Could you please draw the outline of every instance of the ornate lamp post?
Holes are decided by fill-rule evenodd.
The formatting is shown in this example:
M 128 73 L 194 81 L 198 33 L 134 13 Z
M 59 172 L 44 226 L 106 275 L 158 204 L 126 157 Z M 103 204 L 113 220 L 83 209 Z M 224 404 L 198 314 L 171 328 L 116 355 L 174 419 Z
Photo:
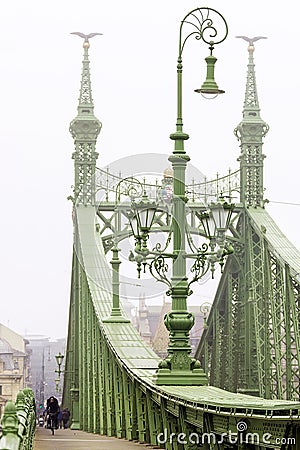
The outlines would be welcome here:
M 60 393 L 59 384 L 60 386 L 60 377 L 63 372 L 61 369 L 62 364 L 64 357 L 64 355 L 59 352 L 55 357 L 57 363 L 58 369 L 55 369 L 55 373 L 59 374 L 58 375 L 58 378 L 55 379 L 56 389 L 57 392 Z
M 55 380 L 56 388 L 56 392 L 60 393 L 59 384 L 60 386 L 60 378 L 56 378 Z
M 64 357 L 64 355 L 60 352 L 56 355 L 55 356 L 58 367 L 59 368 L 54 371 L 58 374 L 59 378 L 62 372 L 61 367 Z
M 142 193 L 142 186 L 140 182 L 132 177 L 121 179 L 116 186 L 115 211 L 115 217 L 114 230 L 113 245 L 111 249 L 112 253 L 112 260 L 110 261 L 112 268 L 112 307 L 110 316 L 104 319 L 102 323 L 130 323 L 129 319 L 123 316 L 120 306 L 120 277 L 119 270 L 121 262 L 119 256 L 119 252 L 120 250 L 118 246 L 121 239 L 124 239 L 124 235 L 120 235 L 120 218 L 119 214 L 122 207 L 120 205 L 122 185 L 124 185 L 122 194 L 133 198 Z M 133 219 L 132 223 L 137 233 L 140 228 L 143 234 L 146 230 L 142 227 L 148 219 L 148 215 L 151 213 L 147 209 L 145 215 L 141 214 L 141 222 L 135 223 Z
M 184 141 L 190 137 L 183 131 L 182 108 L 182 55 L 187 40 L 192 36 L 209 45 L 210 55 L 206 58 L 207 68 L 207 77 L 201 88 L 194 91 L 209 95 L 217 95 L 224 92 L 219 89 L 214 79 L 214 67 L 216 59 L 212 54 L 215 45 L 224 41 L 228 32 L 226 21 L 216 10 L 204 7 L 195 9 L 187 14 L 181 22 L 179 37 L 179 51 L 177 69 L 177 115 L 176 132 L 169 136 L 174 142 L 174 150 L 169 160 L 172 164 L 174 175 L 172 224 L 166 246 L 161 251 L 161 246 L 156 246 L 151 252 L 147 247 L 148 235 L 154 218 L 155 208 L 151 206 L 151 212 L 146 213 L 150 205 L 144 194 L 142 201 L 138 204 L 133 204 L 131 226 L 136 240 L 135 255 L 131 252 L 130 259 L 137 262 L 139 275 L 142 264 L 149 265 L 149 269 L 154 278 L 168 285 L 168 293 L 172 298 L 172 310 L 166 314 L 164 321 L 170 335 L 170 340 L 167 357 L 160 363 L 155 379 L 157 385 L 207 385 L 207 377 L 198 361 L 190 356 L 191 350 L 189 339 L 189 334 L 194 322 L 194 315 L 187 311 L 187 298 L 192 292 L 190 287 L 193 282 L 197 281 L 210 269 L 214 270 L 215 263 L 219 261 L 222 267 L 226 255 L 232 253 L 232 249 L 225 240 L 225 231 L 229 224 L 233 206 L 222 199 L 212 206 L 210 210 L 201 215 L 201 220 L 207 236 L 210 240 L 210 245 L 205 243 L 198 249 L 189 235 L 188 242 L 191 252 L 186 251 L 186 210 L 185 173 L 187 163 L 190 159 L 184 149 Z M 191 269 L 192 277 L 190 281 L 187 275 L 186 262 L 188 258 L 195 260 Z M 172 275 L 170 281 L 167 276 L 168 266 L 165 261 L 169 258 L 172 262 Z M 171 241 L 173 241 L 173 250 L 170 254 L 166 250 Z M 184 31 L 187 26 L 191 28 L 191 32 L 184 36 Z M 221 35 L 217 29 L 217 26 L 221 28 Z

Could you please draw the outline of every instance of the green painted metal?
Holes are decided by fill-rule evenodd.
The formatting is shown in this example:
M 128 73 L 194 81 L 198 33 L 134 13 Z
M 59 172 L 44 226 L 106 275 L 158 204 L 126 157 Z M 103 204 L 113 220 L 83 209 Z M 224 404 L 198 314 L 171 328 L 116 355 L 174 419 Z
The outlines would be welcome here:
M 236 227 L 236 235 L 240 243 L 236 248 L 235 257 L 226 267 L 221 280 L 208 321 L 208 326 L 203 335 L 196 355 L 210 371 L 210 381 L 217 386 L 266 398 L 299 399 L 299 367 L 300 363 L 299 342 L 299 291 L 300 253 L 283 234 L 264 208 L 263 166 L 262 139 L 268 130 L 268 126 L 261 119 L 256 87 L 254 62 L 253 57 L 254 45 L 250 42 L 246 91 L 243 115 L 243 119 L 235 131 L 241 143 L 240 169 L 241 173 L 240 188 L 242 207 Z M 235 348 L 232 353 L 226 338 L 229 330 L 233 330 L 230 339 Z M 224 362 L 223 367 L 217 366 L 220 359 Z M 218 344 L 222 349 L 221 354 L 217 352 Z M 234 384 L 228 383 L 229 375 Z M 228 312 L 224 321 L 224 311 Z M 233 353 L 235 359 L 232 365 L 232 358 Z M 226 374 L 222 380 L 221 373 Z
M 196 89 L 195 92 L 198 92 L 204 94 L 217 95 L 221 93 L 224 93 L 224 91 L 219 89 L 217 83 L 215 82 L 214 75 L 215 64 L 217 60 L 216 56 L 215 58 L 212 54 L 205 58 L 205 60 L 207 64 L 207 74 L 205 82 L 202 85 L 200 89 Z M 211 53 L 214 47 L 211 47 Z
M 245 392 L 268 398 L 278 398 L 299 399 L 299 365 L 300 361 L 299 344 L 299 281 L 297 277 L 300 268 L 299 259 L 300 254 L 284 236 L 265 210 L 248 207 L 242 219 L 246 223 L 245 249 L 236 263 L 228 264 L 225 269 L 207 322 L 208 328 L 203 335 L 196 355 L 202 361 L 206 358 L 204 367 L 211 367 L 210 380 L 214 385 L 235 391 Z M 222 382 L 219 375 L 215 373 L 218 361 L 223 360 L 225 373 L 231 365 L 232 352 L 228 350 L 222 338 L 230 327 L 232 325 L 234 351 L 233 378 L 237 382 L 230 386 L 227 381 Z M 226 321 L 222 322 L 224 311 L 232 309 Z M 216 351 L 218 344 L 222 349 L 221 357 Z M 230 280 L 236 279 L 237 284 L 236 289 Z M 230 291 L 227 285 L 232 286 Z M 231 294 L 233 288 L 235 295 Z
M 117 240 L 115 240 L 114 245 L 112 249 L 112 254 L 113 254 L 111 262 L 112 270 L 112 309 L 110 317 L 104 319 L 105 322 L 124 323 L 129 322 L 129 319 L 123 316 L 120 306 L 120 288 L 119 267 L 121 263 L 119 256 L 119 250 Z
M 261 443 L 249 447 L 253 450 L 276 448 L 276 439 L 300 439 L 299 364 L 299 307 L 300 289 L 298 279 L 300 257 L 263 208 L 261 154 L 262 136 L 267 127 L 258 116 L 255 125 L 251 122 L 254 116 L 248 115 L 238 129 L 242 132 L 255 127 L 255 137 L 247 139 L 240 133 L 242 154 L 249 152 L 249 157 L 241 158 L 241 204 L 237 205 L 235 217 L 231 225 L 231 240 L 236 253 L 227 261 L 198 351 L 198 356 L 213 385 L 207 386 L 202 372 L 200 385 L 194 385 L 190 371 L 181 384 L 175 373 L 176 361 L 172 361 L 171 368 L 160 366 L 160 370 L 169 369 L 168 375 L 159 372 L 160 381 L 156 382 L 160 359 L 147 345 L 130 322 L 107 321 L 115 307 L 122 309 L 119 304 L 117 285 L 119 265 L 115 236 L 117 215 L 126 217 L 126 209 L 119 211 L 107 188 L 106 200 L 95 208 L 96 172 L 95 164 L 96 158 L 95 146 L 99 122 L 94 117 L 87 123 L 83 105 L 71 125 L 75 141 L 74 249 L 73 256 L 68 340 L 67 344 L 63 403 L 72 411 L 72 428 L 155 444 L 165 437 L 164 447 L 169 450 L 199 448 L 199 443 L 206 449 L 249 448 L 239 433 L 240 443 L 234 446 L 230 440 L 231 434 L 237 432 L 237 423 L 244 422 L 249 433 L 256 433 Z M 176 133 L 171 136 L 175 143 L 175 149 L 170 159 L 173 165 L 175 182 L 174 189 L 179 200 L 175 207 L 177 216 L 182 214 L 188 195 L 185 191 L 185 168 L 189 158 L 184 151 L 184 140 L 188 137 L 182 130 L 181 77 L 182 62 L 178 66 L 178 120 Z M 186 309 L 186 295 L 185 262 L 179 257 L 173 273 L 173 311 L 188 335 L 191 319 Z M 195 201 L 201 188 L 206 194 L 210 184 L 193 185 L 189 203 L 190 209 L 187 226 L 190 233 L 199 232 L 201 206 Z M 187 335 L 182 338 L 174 327 L 174 313 L 167 321 L 169 329 L 175 332 L 174 347 L 181 339 L 184 365 L 188 361 L 190 348 Z M 233 177 L 231 173 L 226 179 L 216 179 L 214 192 L 231 192 Z M 170 215 L 164 211 L 157 213 L 157 226 L 165 230 L 170 230 Z M 86 45 L 83 65 L 85 76 L 82 82 L 91 93 Z M 181 443 L 178 439 L 181 432 L 187 438 L 192 435 L 200 441 Z M 181 251 L 184 247 L 182 238 L 177 234 L 175 251 Z M 250 63 L 251 79 L 248 84 L 254 92 L 254 65 Z M 113 248 L 113 261 L 110 267 L 106 259 L 106 252 Z M 206 433 L 223 442 L 207 444 Z M 80 130 L 85 123 L 93 132 L 84 135 Z M 118 227 L 118 237 L 123 238 L 129 230 Z M 266 432 L 271 434 L 269 443 L 262 441 Z M 177 348 L 171 355 L 181 354 L 181 347 Z M 245 106 L 245 112 L 258 112 Z M 109 175 L 105 173 L 106 181 L 109 186 Z M 278 383 L 278 376 L 285 382 Z M 87 173 L 82 165 L 89 167 Z M 252 158 L 254 149 L 257 157 Z
M 29 450 L 33 449 L 33 443 L 36 423 L 35 404 L 34 394 L 31 389 L 26 388 L 19 392 L 15 404 L 9 400 L 5 406 L 1 422 L 2 428 L 2 432 L 0 436 L 0 449 L 7 450 Z
M 241 201 L 244 206 L 264 206 L 263 164 L 264 156 L 262 152 L 263 139 L 269 130 L 269 126 L 261 119 L 256 83 L 254 58 L 253 57 L 254 47 L 253 42 L 248 48 L 249 56 L 247 76 L 247 81 L 243 113 L 243 119 L 234 131 L 237 138 L 240 142 L 241 153 L 240 158 L 241 194 Z
M 94 116 L 94 108 L 91 89 L 89 62 L 88 52 L 89 46 L 89 42 L 85 40 L 83 45 L 84 51 L 82 74 L 78 109 L 78 113 L 75 119 L 70 123 L 70 132 L 74 140 L 75 146 L 75 151 L 72 156 L 75 162 L 75 174 L 74 197 L 74 201 L 84 204 L 95 204 L 95 178 L 96 162 L 98 155 L 95 148 L 97 137 L 100 132 L 102 125 L 100 121 Z
M 115 187 L 114 221 L 114 226 L 111 224 L 111 228 L 114 234 L 113 238 L 110 240 L 112 255 L 111 265 L 112 267 L 112 291 L 113 297 L 112 308 L 111 313 L 109 317 L 104 320 L 107 322 L 115 323 L 117 322 L 121 323 L 125 323 L 130 320 L 123 315 L 120 305 L 120 277 L 119 273 L 121 261 L 120 262 L 119 255 L 120 249 L 118 248 L 119 242 L 123 238 L 120 232 L 121 228 L 121 208 L 119 204 L 120 200 L 120 192 L 121 186 L 127 180 L 120 180 Z
M 191 160 L 184 150 L 184 141 L 190 137 L 183 130 L 182 91 L 183 51 L 188 40 L 192 36 L 209 45 L 211 55 L 206 59 L 207 65 L 207 78 L 199 91 L 220 92 L 214 80 L 214 66 L 216 59 L 212 54 L 214 46 L 224 41 L 228 32 L 227 23 L 221 14 L 215 10 L 208 8 L 197 8 L 188 13 L 181 22 L 179 36 L 179 49 L 177 63 L 177 112 L 176 131 L 169 136 L 174 142 L 174 149 L 172 154 L 169 158 L 173 169 L 173 205 L 171 231 L 173 240 L 172 267 L 172 275 L 169 290 L 172 300 L 172 310 L 165 315 L 164 323 L 169 332 L 169 343 L 167 357 L 159 363 L 159 367 L 155 377 L 156 385 L 207 385 L 207 378 L 200 364 L 196 359 L 191 357 L 191 348 L 189 338 L 190 331 L 194 324 L 194 315 L 188 311 L 187 300 L 190 290 L 190 285 L 187 274 L 187 260 L 185 227 L 186 209 L 186 184 L 185 175 L 187 163 Z M 216 31 L 215 16 L 222 21 L 224 29 Z M 206 41 L 206 30 L 211 28 L 210 41 Z M 161 260 L 165 265 L 166 254 L 160 253 Z M 155 278 L 151 264 L 150 271 Z M 157 270 L 159 277 L 162 273 Z M 165 277 L 160 278 L 166 281 Z
M 182 416 L 189 433 L 198 433 L 200 437 L 206 432 L 227 433 L 235 431 L 239 420 L 247 418 L 250 430 L 263 434 L 265 429 L 272 429 L 274 436 L 284 436 L 293 420 L 295 428 L 300 421 L 300 403 L 278 400 L 266 400 L 241 394 L 235 394 L 210 386 L 157 386 L 152 380 L 160 360 L 149 347 L 144 343 L 131 323 L 104 323 L 101 318 L 106 318 L 112 304 L 112 297 L 109 287 L 111 276 L 103 248 L 99 244 L 94 224 L 95 212 L 93 207 L 77 206 L 76 211 L 77 235 L 80 240 L 81 254 L 79 268 L 88 285 L 81 292 L 82 301 L 90 304 L 93 317 L 86 324 L 91 330 L 96 326 L 99 337 L 97 341 L 103 365 L 95 375 L 98 380 L 104 408 L 99 403 L 95 413 L 85 409 L 86 404 L 80 396 L 80 409 L 90 416 L 90 422 L 80 415 L 80 429 L 88 430 L 97 417 L 103 425 L 101 432 L 110 435 L 120 436 L 145 442 L 152 442 L 156 433 L 165 433 L 165 428 L 168 436 L 179 431 L 184 432 L 182 426 Z M 94 405 L 98 394 L 88 382 L 87 371 L 80 371 L 79 390 L 89 388 L 89 402 Z M 89 361 L 93 359 L 92 351 L 85 347 L 86 355 L 81 354 L 79 364 L 89 366 Z M 166 447 L 172 449 L 181 447 L 168 443 Z M 93 235 L 95 240 L 92 246 Z M 69 351 L 66 358 L 70 357 Z

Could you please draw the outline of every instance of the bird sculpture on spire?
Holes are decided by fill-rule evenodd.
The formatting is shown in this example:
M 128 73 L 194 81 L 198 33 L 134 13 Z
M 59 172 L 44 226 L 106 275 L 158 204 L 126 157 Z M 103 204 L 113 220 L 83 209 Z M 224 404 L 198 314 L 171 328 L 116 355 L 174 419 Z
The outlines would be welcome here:
M 254 46 L 254 42 L 261 39 L 267 39 L 267 37 L 259 36 L 253 37 L 255 38 L 250 38 L 246 36 L 236 36 L 236 38 L 241 38 L 248 42 L 250 46 Z
M 84 40 L 84 42 L 89 43 L 89 39 L 97 35 L 104 35 L 101 33 L 94 33 L 86 34 L 79 32 L 71 32 L 70 34 L 78 35 L 79 36 L 83 38 Z

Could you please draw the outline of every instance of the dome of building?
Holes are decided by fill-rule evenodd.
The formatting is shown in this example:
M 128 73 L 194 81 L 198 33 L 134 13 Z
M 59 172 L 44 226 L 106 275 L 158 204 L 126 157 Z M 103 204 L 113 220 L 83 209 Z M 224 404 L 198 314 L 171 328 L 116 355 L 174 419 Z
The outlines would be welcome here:
M 173 178 L 174 174 L 173 169 L 170 167 L 169 167 L 165 169 L 163 173 L 164 178 Z
M 12 354 L 13 352 L 13 350 L 10 344 L 5 339 L 1 338 L 0 339 L 0 354 Z

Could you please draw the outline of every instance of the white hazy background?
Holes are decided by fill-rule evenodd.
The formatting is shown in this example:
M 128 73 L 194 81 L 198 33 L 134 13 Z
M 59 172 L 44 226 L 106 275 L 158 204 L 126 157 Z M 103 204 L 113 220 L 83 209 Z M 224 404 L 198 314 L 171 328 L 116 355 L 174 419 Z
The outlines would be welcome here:
M 82 39 L 69 33 L 74 31 L 104 33 L 91 40 L 90 53 L 92 85 L 95 113 L 103 125 L 97 146 L 99 154 L 98 166 L 102 167 L 119 158 L 147 152 L 172 153 L 173 146 L 168 134 L 175 131 L 176 113 L 176 66 L 180 20 L 195 7 L 208 6 L 218 10 L 228 19 L 229 35 L 225 42 L 215 47 L 217 84 L 227 92 L 215 100 L 206 101 L 192 90 L 200 87 L 205 77 L 205 57 L 209 54 L 207 46 L 192 39 L 188 42 L 184 55 L 184 129 L 190 136 L 186 149 L 194 166 L 210 178 L 238 168 L 239 145 L 232 132 L 242 118 L 248 56 L 247 43 L 235 36 L 268 36 L 267 40 L 257 41 L 255 55 L 257 83 L 262 118 L 271 126 L 264 145 L 266 198 L 272 201 L 298 204 L 269 203 L 267 209 L 290 240 L 300 249 L 299 223 L 299 109 L 300 99 L 299 30 L 299 3 L 292 0 L 285 9 L 276 7 L 274 2 L 209 1 L 203 4 L 192 1 L 165 0 L 146 2 L 130 0 L 100 1 L 54 0 L 50 3 L 36 0 L 3 3 L 0 16 L 1 94 L 1 219 L 0 224 L 1 256 L 1 322 L 21 334 L 45 334 L 54 338 L 65 336 L 67 331 L 72 251 L 72 237 L 71 202 L 67 201 L 73 182 L 73 142 L 68 130 L 70 121 L 76 116 L 81 74 Z

